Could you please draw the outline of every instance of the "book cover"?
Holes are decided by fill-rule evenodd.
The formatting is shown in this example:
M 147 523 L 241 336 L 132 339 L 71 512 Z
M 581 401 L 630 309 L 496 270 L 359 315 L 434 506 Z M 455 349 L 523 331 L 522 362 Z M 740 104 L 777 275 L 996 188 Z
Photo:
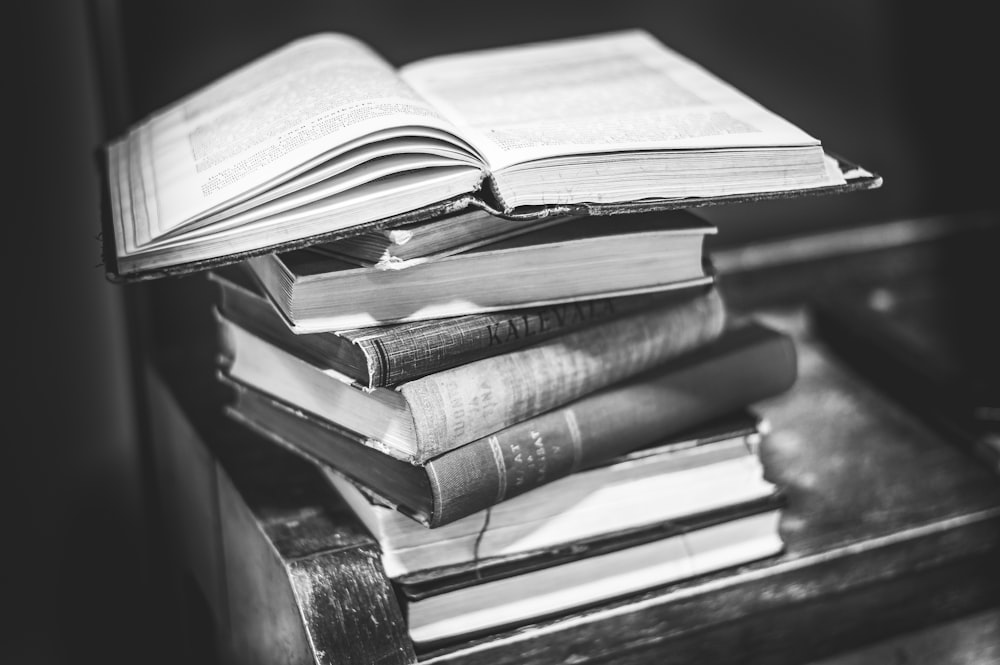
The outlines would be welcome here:
M 383 565 L 389 577 L 410 583 L 474 573 L 481 576 L 490 568 L 614 532 L 623 532 L 768 496 L 776 489 L 764 477 L 757 451 L 763 431 L 751 413 L 742 410 L 657 441 L 633 452 L 599 462 L 512 499 L 471 514 L 446 525 L 430 528 L 408 516 L 408 508 L 383 497 L 399 497 L 401 485 L 418 484 L 422 469 L 383 459 L 385 470 L 372 471 L 372 453 L 362 452 L 353 460 L 347 432 L 338 444 L 311 436 L 301 423 L 287 422 L 292 417 L 308 421 L 310 417 L 238 385 L 233 388 L 240 394 L 227 410 L 228 416 L 269 440 L 317 464 L 380 545 Z
M 446 580 L 475 579 L 481 581 L 515 566 L 519 571 L 562 554 L 590 549 L 583 544 L 613 538 L 617 540 L 631 532 L 761 499 L 774 493 L 775 487 L 764 478 L 762 466 L 754 451 L 757 430 L 702 437 L 697 428 L 690 434 L 663 439 L 630 455 L 620 456 L 542 485 L 529 492 L 431 530 L 408 518 L 370 489 L 350 479 L 335 466 L 324 464 L 325 475 L 378 541 L 386 574 L 401 583 L 415 585 Z
M 323 33 L 303 37 L 251 62 L 153 114 L 107 145 L 100 155 L 106 215 L 105 261 L 109 278 L 125 281 L 177 274 L 354 235 L 365 230 L 408 224 L 475 207 L 514 219 L 570 214 L 595 215 L 866 189 L 881 185 L 881 177 L 829 156 L 820 141 L 639 29 L 508 48 L 441 56 L 394 69 L 367 45 L 345 34 Z M 484 69 L 491 72 L 489 86 L 482 85 Z
M 619 216 L 612 225 L 602 218 L 587 218 L 538 229 L 512 238 L 393 272 L 350 264 L 317 250 L 302 250 L 253 258 L 247 264 L 290 328 L 298 334 L 408 322 L 511 309 L 689 288 L 710 283 L 714 279 L 705 260 L 705 237 L 716 233 L 716 228 L 687 210 L 669 212 Z
M 434 527 L 447 524 L 598 463 L 660 441 L 664 437 L 707 422 L 786 390 L 796 380 L 795 348 L 787 336 L 755 322 L 730 331 L 718 341 L 633 378 L 479 438 L 418 464 L 410 464 L 376 448 L 367 437 L 322 418 L 311 417 L 302 408 L 269 400 L 249 390 L 240 391 L 228 414 L 268 436 L 332 465 L 419 523 Z
M 781 501 L 780 495 L 771 500 L 763 500 L 741 507 L 745 514 L 719 514 L 700 523 L 698 519 L 679 520 L 674 526 L 635 534 L 636 542 L 624 538 L 617 546 L 595 547 L 591 555 L 579 557 L 573 552 L 565 559 L 557 558 L 548 565 L 469 584 L 445 584 L 432 592 L 429 585 L 418 587 L 400 586 L 409 634 L 419 648 L 438 646 L 449 641 L 511 628 L 544 618 L 572 612 L 664 585 L 779 554 L 785 548 L 779 532 Z
M 611 519 L 602 531 L 593 535 L 507 555 L 479 558 L 464 564 L 430 568 L 399 577 L 393 581 L 409 601 L 418 601 L 462 589 L 470 589 L 495 580 L 501 580 L 644 544 L 758 514 L 783 509 L 787 496 L 776 486 L 761 479 L 753 494 L 732 491 L 725 494 L 711 507 L 704 507 L 695 502 L 691 507 L 684 507 L 668 520 L 651 519 L 644 524 L 633 526 L 620 526 Z M 684 487 L 693 490 L 696 484 L 692 482 Z M 668 473 L 663 482 L 674 480 Z M 743 482 L 734 473 L 735 482 Z M 554 516 L 551 522 L 557 522 L 560 516 Z M 678 496 L 670 497 L 677 502 Z M 713 489 L 722 489 L 721 484 Z
M 350 329 L 307 334 L 294 334 L 284 322 L 251 274 L 237 266 L 227 266 L 209 272 L 209 278 L 219 286 L 218 307 L 223 316 L 252 333 L 317 365 L 343 373 L 366 388 L 388 387 L 484 358 L 512 351 L 589 325 L 671 301 L 679 303 L 702 297 L 713 285 L 656 293 L 590 300 L 533 308 L 524 308 L 366 328 Z
M 402 459 L 419 463 L 661 364 L 718 338 L 725 322 L 725 308 L 718 293 L 713 290 L 688 302 L 663 304 L 582 328 L 514 351 L 481 359 L 401 384 L 393 389 L 364 390 L 343 374 L 310 363 L 254 335 L 217 314 L 220 339 L 220 361 L 226 373 L 235 379 L 361 435 L 372 444 Z

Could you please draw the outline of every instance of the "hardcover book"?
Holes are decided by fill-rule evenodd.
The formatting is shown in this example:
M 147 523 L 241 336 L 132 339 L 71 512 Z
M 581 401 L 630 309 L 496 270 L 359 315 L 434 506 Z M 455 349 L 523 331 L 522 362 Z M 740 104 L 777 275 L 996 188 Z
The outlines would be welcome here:
M 670 302 L 602 322 L 510 352 L 485 358 L 388 388 L 364 390 L 351 379 L 329 368 L 317 366 L 251 333 L 218 314 L 222 366 L 228 376 L 357 433 L 373 445 L 401 459 L 421 463 L 444 452 L 550 410 L 663 363 L 718 338 L 723 328 L 725 316 L 722 300 L 714 289 L 681 304 Z
M 542 558 L 538 553 L 551 552 L 572 543 L 587 542 L 771 496 L 776 488 L 765 479 L 757 453 L 764 425 L 748 411 L 740 411 L 695 427 L 635 451 L 589 465 L 579 471 L 438 528 L 429 529 L 404 515 L 375 491 L 349 478 L 339 467 L 309 455 L 323 467 L 325 475 L 378 541 L 386 574 L 393 579 L 413 585 L 444 579 L 455 580 L 469 575 L 481 581 L 497 575 L 513 562 Z
M 778 492 L 764 498 L 735 504 L 722 509 L 620 534 L 603 542 L 570 543 L 565 548 L 538 554 L 542 561 L 524 559 L 507 566 L 503 573 L 482 580 L 469 575 L 457 580 L 440 579 L 421 584 L 398 584 L 410 638 L 420 647 L 440 646 L 444 642 L 483 634 L 582 609 L 660 586 L 779 554 L 785 548 L 779 530 L 783 496 Z
M 422 461 L 402 459 L 364 434 L 349 430 L 346 417 L 333 418 L 309 412 L 305 406 L 287 397 L 268 398 L 263 388 L 241 385 L 246 379 L 230 372 L 227 376 L 236 383 L 235 400 L 228 410 L 229 415 L 273 440 L 329 464 L 407 516 L 429 527 L 440 527 L 588 467 L 644 447 L 689 428 L 706 423 L 790 388 L 796 377 L 795 349 L 788 336 L 754 322 L 726 332 L 720 339 L 641 374 L 535 416 L 521 420 Z
M 211 270 L 207 276 L 219 286 L 218 308 L 224 317 L 250 332 L 316 365 L 340 372 L 366 388 L 392 386 L 480 359 L 512 351 L 592 324 L 668 302 L 683 303 L 702 297 L 713 285 L 630 296 L 577 301 L 558 305 L 518 309 L 374 327 L 295 335 L 284 322 L 251 273 L 240 264 Z
M 475 207 L 513 218 L 661 209 L 878 187 L 880 177 L 827 155 L 820 141 L 639 29 L 431 58 L 396 69 L 360 40 L 343 34 L 323 33 L 301 38 L 246 65 L 153 114 L 107 145 L 101 156 L 106 213 L 105 265 L 111 279 L 140 279 L 204 269 L 258 255 L 346 237 L 371 228 L 401 225 Z
M 247 263 L 292 330 L 308 333 L 456 316 L 524 307 L 532 307 L 693 287 L 710 283 L 713 279 L 704 260 L 704 238 L 717 230 L 687 210 L 620 216 L 613 225 L 596 216 L 547 227 L 458 254 L 395 271 L 352 265 L 321 251 L 326 246 L 252 258 Z

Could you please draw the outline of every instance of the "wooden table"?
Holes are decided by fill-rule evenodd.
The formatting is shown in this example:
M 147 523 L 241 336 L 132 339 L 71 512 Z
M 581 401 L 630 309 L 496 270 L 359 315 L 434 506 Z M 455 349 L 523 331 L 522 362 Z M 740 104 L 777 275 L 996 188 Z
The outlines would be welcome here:
M 726 300 L 734 312 L 755 314 L 795 334 L 799 348 L 800 378 L 791 392 L 758 405 L 773 427 L 761 450 L 768 479 L 786 488 L 789 501 L 780 524 L 787 551 L 770 559 L 640 593 L 592 609 L 424 653 L 412 648 L 391 585 L 381 570 L 377 546 L 309 463 L 244 431 L 220 413 L 227 392 L 213 377 L 214 337 L 209 314 L 210 284 L 196 277 L 158 288 L 152 302 L 182 302 L 190 318 L 154 342 L 147 374 L 151 440 L 164 530 L 179 570 L 191 575 L 208 609 L 214 651 L 227 663 L 640 663 L 804 663 L 1000 605 L 1000 479 L 962 447 L 937 434 L 835 356 L 812 330 L 808 294 L 847 281 L 878 283 L 934 268 L 958 251 L 938 219 L 906 222 L 920 233 L 878 244 L 887 227 L 769 246 L 719 252 L 716 259 Z M 857 243 L 858 233 L 869 233 L 867 242 Z

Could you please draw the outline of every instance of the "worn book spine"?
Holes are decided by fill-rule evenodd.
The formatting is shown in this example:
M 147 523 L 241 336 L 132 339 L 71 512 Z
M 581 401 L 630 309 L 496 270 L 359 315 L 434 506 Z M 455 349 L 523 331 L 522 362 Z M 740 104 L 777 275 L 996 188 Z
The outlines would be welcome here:
M 449 450 L 570 402 L 599 389 L 635 375 L 718 338 L 724 326 L 725 308 L 717 289 L 711 289 L 697 297 L 683 302 L 669 302 L 562 335 L 534 345 L 460 366 L 400 385 L 398 389 L 407 401 L 413 422 L 421 462 Z
M 392 386 L 489 357 L 506 353 L 553 338 L 564 333 L 666 302 L 675 303 L 679 306 L 706 297 L 702 290 L 683 294 L 671 293 L 665 298 L 663 294 L 649 294 L 615 298 L 606 298 L 551 306 L 435 320 L 366 331 L 352 331 L 347 335 L 367 356 L 371 373 L 370 386 Z
M 429 525 L 437 527 L 488 507 L 601 460 L 629 452 L 678 431 L 790 389 L 797 376 L 796 351 L 791 337 L 756 323 L 727 332 L 722 339 L 702 349 L 621 384 L 597 392 L 559 408 L 511 426 L 427 462 L 425 466 L 431 484 L 434 506 Z
M 227 317 L 251 332 L 320 366 L 329 367 L 347 375 L 367 388 L 389 387 L 484 358 L 519 349 L 592 324 L 667 302 L 680 304 L 705 296 L 706 287 L 660 293 L 590 300 L 550 306 L 520 309 L 372 328 L 296 335 L 284 324 L 276 310 L 250 276 L 229 268 L 212 272 L 209 276 L 220 286 L 220 309 Z

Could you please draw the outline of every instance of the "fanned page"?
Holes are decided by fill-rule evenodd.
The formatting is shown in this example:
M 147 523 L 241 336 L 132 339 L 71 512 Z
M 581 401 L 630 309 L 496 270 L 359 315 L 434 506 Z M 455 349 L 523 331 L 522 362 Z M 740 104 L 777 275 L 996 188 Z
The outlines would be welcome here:
M 458 127 L 485 157 L 503 197 L 515 198 L 504 203 L 545 204 L 624 201 L 652 197 L 708 196 L 840 184 L 844 181 L 838 170 L 830 169 L 819 141 L 643 31 L 637 30 L 437 57 L 413 63 L 401 69 L 399 74 Z M 658 157 L 673 155 L 683 158 L 676 169 Z M 518 179 L 518 170 L 531 172 Z
M 482 159 L 456 133 L 455 127 L 412 90 L 382 58 L 356 39 L 338 34 L 322 34 L 300 39 L 245 66 L 150 117 L 108 148 L 110 181 L 119 257 L 138 252 L 151 245 L 198 253 L 200 237 L 256 223 L 277 228 L 289 222 L 310 223 L 354 202 L 349 193 L 364 184 L 378 181 L 382 186 L 377 199 L 386 201 L 384 180 L 401 173 L 402 187 L 420 199 L 420 187 L 404 176 L 428 171 L 455 176 L 452 183 L 427 190 L 444 199 L 453 190 L 472 190 L 483 171 Z M 401 200 L 374 207 L 383 216 L 407 211 L 430 201 Z M 293 237 L 303 232 L 301 225 L 287 233 Z M 241 234 L 233 234 L 226 241 L 238 240 Z
M 549 215 L 594 213 L 596 204 L 627 204 L 633 209 L 688 206 L 687 199 L 711 200 L 843 186 L 847 183 L 835 160 L 827 157 L 820 142 L 644 32 L 635 30 L 528 45 L 442 56 L 413 63 L 397 71 L 369 47 L 351 36 L 327 32 L 301 38 L 240 68 L 143 120 L 106 147 L 107 202 L 115 252 L 108 271 L 126 279 L 186 272 L 271 251 L 342 238 L 364 225 L 412 223 L 475 205 L 522 220 Z M 479 195 L 486 182 L 495 196 Z

